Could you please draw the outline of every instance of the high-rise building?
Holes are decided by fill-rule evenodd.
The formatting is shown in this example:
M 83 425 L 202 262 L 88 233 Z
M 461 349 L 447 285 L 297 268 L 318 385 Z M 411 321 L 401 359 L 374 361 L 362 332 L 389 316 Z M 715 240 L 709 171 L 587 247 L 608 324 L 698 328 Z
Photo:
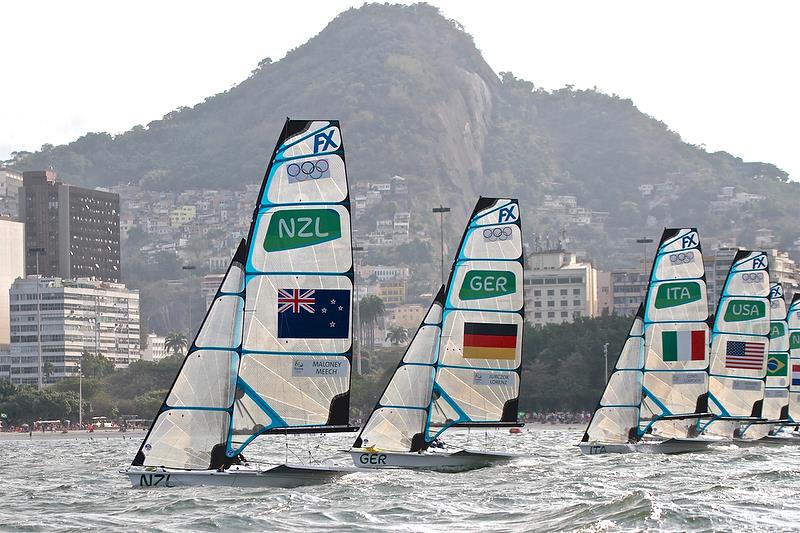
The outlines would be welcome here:
M 12 169 L 0 167 L 0 216 L 8 216 L 16 219 L 19 215 L 19 198 L 23 180 L 22 173 Z
M 119 196 L 109 192 L 87 189 L 66 184 L 58 180 L 55 172 L 48 170 L 23 172 L 23 190 L 20 202 L 20 218 L 26 224 L 26 268 L 29 275 L 37 274 L 50 277 L 73 278 L 90 278 L 107 281 L 117 282 L 121 280 L 120 261 Z
M 24 232 L 24 224 L 4 217 L 0 216 L 0 350 L 7 350 L 10 339 L 9 290 L 14 280 L 25 275 Z M 0 377 L 3 371 L 0 370 Z
M 531 253 L 527 258 L 524 273 L 525 281 L 526 319 L 535 325 L 554 324 L 570 322 L 579 317 L 593 317 L 598 315 L 597 271 L 590 262 L 578 261 L 575 253 L 558 250 Z
M 86 279 L 66 280 L 55 277 L 28 276 L 15 281 L 10 291 L 11 335 L 10 366 L 10 380 L 16 384 L 46 384 L 77 375 L 82 353 L 101 355 L 114 362 L 116 367 L 123 367 L 140 358 L 139 294 L 121 284 Z

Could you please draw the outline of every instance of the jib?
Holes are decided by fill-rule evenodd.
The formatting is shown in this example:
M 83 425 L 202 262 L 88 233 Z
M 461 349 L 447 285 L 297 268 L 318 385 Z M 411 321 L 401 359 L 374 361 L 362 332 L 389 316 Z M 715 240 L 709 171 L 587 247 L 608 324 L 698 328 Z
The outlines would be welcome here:
M 384 454 L 365 453 L 360 456 L 359 460 L 361 464 L 385 465 L 387 456 L 388 455 Z

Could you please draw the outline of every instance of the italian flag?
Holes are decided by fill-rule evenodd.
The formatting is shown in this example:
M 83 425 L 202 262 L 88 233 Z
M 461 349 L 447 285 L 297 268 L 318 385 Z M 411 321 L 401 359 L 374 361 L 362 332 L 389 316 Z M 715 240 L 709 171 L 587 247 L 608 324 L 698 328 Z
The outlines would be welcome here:
M 663 360 L 667 362 L 704 360 L 706 340 L 705 330 L 685 331 L 662 331 Z

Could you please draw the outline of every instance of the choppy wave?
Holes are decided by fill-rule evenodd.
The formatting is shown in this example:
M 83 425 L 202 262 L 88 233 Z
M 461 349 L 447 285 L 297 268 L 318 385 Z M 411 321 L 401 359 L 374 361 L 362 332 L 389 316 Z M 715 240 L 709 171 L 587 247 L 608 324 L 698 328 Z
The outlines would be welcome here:
M 139 442 L 128 440 L 1 441 L 3 452 L 0 463 L 3 497 L 0 507 L 0 531 L 221 531 L 234 530 L 305 531 L 332 529 L 355 531 L 533 531 L 633 531 L 647 529 L 687 531 L 790 529 L 800 522 L 800 447 L 740 448 L 728 445 L 705 453 L 670 456 L 636 454 L 624 455 L 582 456 L 575 445 L 581 432 L 577 429 L 531 429 L 516 437 L 500 431 L 490 434 L 458 433 L 449 438 L 451 443 L 514 451 L 525 456 L 509 464 L 465 473 L 439 473 L 408 471 L 367 471 L 348 475 L 331 484 L 295 489 L 178 488 L 150 489 L 131 488 L 118 470 L 127 465 Z M 348 445 L 351 435 L 331 435 L 323 437 L 290 437 L 256 442 L 250 455 L 283 462 L 288 442 L 292 456 L 334 457 L 344 465 L 350 458 L 336 451 Z

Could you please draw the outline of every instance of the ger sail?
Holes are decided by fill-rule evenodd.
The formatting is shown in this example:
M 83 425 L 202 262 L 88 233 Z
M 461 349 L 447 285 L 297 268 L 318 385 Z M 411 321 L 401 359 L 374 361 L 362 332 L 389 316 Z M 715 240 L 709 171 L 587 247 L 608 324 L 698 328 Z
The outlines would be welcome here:
M 489 428 L 517 425 L 522 341 L 524 318 L 522 237 L 518 202 L 514 199 L 479 198 L 461 240 L 447 285 L 438 294 L 351 450 L 355 465 L 361 467 L 425 468 L 447 470 L 461 470 L 507 460 L 513 457 L 506 453 L 445 448 L 439 437 L 453 427 Z
M 351 357 L 352 261 L 349 196 L 339 121 L 303 121 L 287 119 L 266 172 L 247 239 L 240 245 L 187 357 L 130 469 L 126 471 L 134 485 L 173 484 L 204 484 L 250 486 L 293 486 L 327 481 L 350 470 L 316 464 L 275 466 L 265 470 L 248 463 L 242 452 L 260 435 L 349 431 L 349 405 Z
M 709 375 L 709 410 L 714 416 L 707 422 L 699 421 L 703 434 L 733 439 L 740 424 L 760 420 L 764 393 L 764 380 L 766 373 L 766 359 L 769 349 L 770 317 L 770 290 L 768 260 L 766 252 L 739 250 L 734 258 L 722 289 L 712 330 Z

